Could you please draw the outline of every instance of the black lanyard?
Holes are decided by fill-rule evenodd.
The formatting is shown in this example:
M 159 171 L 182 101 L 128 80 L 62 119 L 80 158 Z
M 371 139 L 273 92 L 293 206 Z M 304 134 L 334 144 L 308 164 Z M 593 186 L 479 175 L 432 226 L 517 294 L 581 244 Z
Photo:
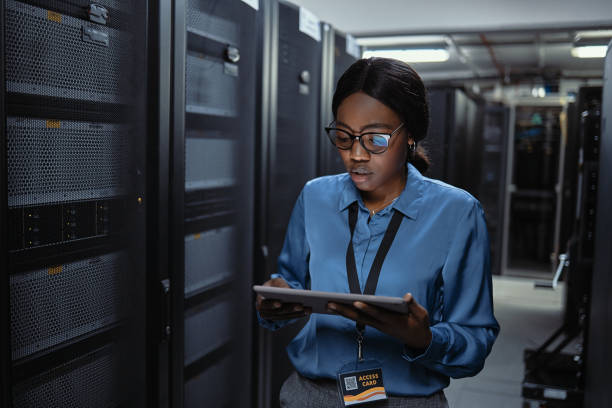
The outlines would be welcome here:
M 393 216 L 388 226 L 371 267 L 366 283 L 363 294 L 367 294 L 374 295 L 375 293 L 381 270 L 383 263 L 397 233 L 400 225 L 403 219 L 403 215 L 398 211 L 394 210 Z M 349 208 L 348 217 L 350 232 L 351 233 L 346 255 L 346 267 L 349 286 L 351 293 L 357 294 L 361 294 L 354 253 L 353 242 L 353 237 L 358 217 L 358 203 L 354 202 Z M 357 331 L 363 334 L 364 326 L 357 322 Z

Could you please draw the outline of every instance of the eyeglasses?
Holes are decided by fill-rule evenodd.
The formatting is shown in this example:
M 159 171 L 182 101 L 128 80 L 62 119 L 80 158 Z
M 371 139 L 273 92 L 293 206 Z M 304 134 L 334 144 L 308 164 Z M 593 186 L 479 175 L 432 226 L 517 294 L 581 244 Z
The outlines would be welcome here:
M 352 147 L 355 139 L 359 139 L 361 146 L 367 151 L 373 154 L 380 154 L 385 152 L 388 148 L 390 138 L 405 125 L 402 122 L 395 130 L 390 133 L 370 132 L 363 133 L 359 135 L 354 135 L 345 130 L 332 127 L 326 127 L 325 129 L 332 144 L 342 150 L 350 150 Z

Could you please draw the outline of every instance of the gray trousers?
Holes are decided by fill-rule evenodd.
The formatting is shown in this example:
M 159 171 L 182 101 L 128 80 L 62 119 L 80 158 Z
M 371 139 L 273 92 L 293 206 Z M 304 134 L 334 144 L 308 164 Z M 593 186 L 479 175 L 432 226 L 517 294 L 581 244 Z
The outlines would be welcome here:
M 336 381 L 327 379 L 319 380 L 311 380 L 294 372 L 287 379 L 281 388 L 280 395 L 280 406 L 283 408 L 343 408 L 343 404 L 340 399 Z M 381 407 L 396 408 L 448 408 L 448 403 L 442 390 L 430 396 L 424 397 L 396 397 L 390 396 L 387 400 L 368 403 L 363 405 L 364 408 L 377 408 Z

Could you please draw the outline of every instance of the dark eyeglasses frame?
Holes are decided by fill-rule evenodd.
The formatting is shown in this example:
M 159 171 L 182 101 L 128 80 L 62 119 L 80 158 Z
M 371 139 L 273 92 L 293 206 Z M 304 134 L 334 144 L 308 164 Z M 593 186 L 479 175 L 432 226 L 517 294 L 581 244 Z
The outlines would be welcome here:
M 362 133 L 358 135 L 354 135 L 346 130 L 337 128 L 331 126 L 334 122 L 332 121 L 329 127 L 324 128 L 328 135 L 328 137 L 333 145 L 342 150 L 348 150 L 352 149 L 355 139 L 359 139 L 359 142 L 363 148 L 367 151 L 372 154 L 381 154 L 387 151 L 388 147 L 389 139 L 396 133 L 404 126 L 403 122 L 394 130 L 390 133 L 372 132 L 368 132 Z M 370 135 L 370 134 L 382 136 L 386 138 L 387 142 L 387 147 L 382 151 L 378 152 L 374 152 L 367 148 L 363 141 L 363 136 Z M 348 147 L 343 147 L 337 146 L 333 140 L 331 140 L 330 132 L 331 130 L 340 131 L 348 135 L 351 140 L 351 145 Z

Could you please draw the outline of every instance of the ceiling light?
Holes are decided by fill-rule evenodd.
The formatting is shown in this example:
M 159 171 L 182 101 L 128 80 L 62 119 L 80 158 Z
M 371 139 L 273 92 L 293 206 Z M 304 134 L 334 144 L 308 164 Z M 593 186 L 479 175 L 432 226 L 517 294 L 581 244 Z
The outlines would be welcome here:
M 402 36 L 390 36 L 368 37 L 362 37 L 356 38 L 357 43 L 362 46 L 370 47 L 391 46 L 414 44 L 419 44 L 444 43 L 445 39 L 445 36 L 439 35 L 404 35 Z
M 443 62 L 449 60 L 449 52 L 445 49 L 397 49 L 395 50 L 368 50 L 363 53 L 363 58 L 376 57 L 381 57 L 397 59 L 408 63 L 425 62 Z
M 604 45 L 593 45 L 589 46 L 583 46 L 573 47 L 571 50 L 571 56 L 578 58 L 604 58 L 606 55 L 608 46 Z

